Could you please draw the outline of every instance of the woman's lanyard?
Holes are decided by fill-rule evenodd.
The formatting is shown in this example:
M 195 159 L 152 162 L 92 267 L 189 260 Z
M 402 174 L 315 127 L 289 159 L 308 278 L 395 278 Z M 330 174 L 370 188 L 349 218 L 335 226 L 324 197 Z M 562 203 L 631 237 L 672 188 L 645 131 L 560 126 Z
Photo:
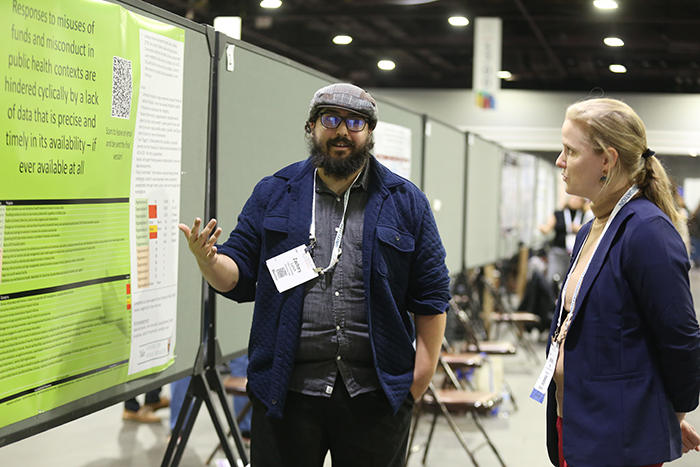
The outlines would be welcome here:
M 344 203 L 343 214 L 339 225 L 336 229 L 336 234 L 332 249 L 330 261 L 328 267 L 324 268 L 319 267 L 314 270 L 320 274 L 324 274 L 333 268 L 338 262 L 342 252 L 341 248 L 341 244 L 344 231 L 345 222 L 345 218 L 351 190 L 353 186 L 359 178 L 363 171 L 360 171 L 346 191 L 344 195 Z M 317 168 L 314 172 L 314 176 L 312 202 L 312 219 L 310 227 L 309 240 L 310 242 L 308 250 L 312 250 L 315 246 L 316 242 L 316 218 L 315 214 L 316 200 L 316 184 Z
M 583 247 L 581 247 L 570 269 L 560 295 L 560 307 L 556 330 L 552 339 L 548 356 L 547 361 L 540 375 L 530 396 L 533 399 L 541 403 L 544 399 L 544 395 L 553 377 L 555 369 L 561 342 L 568 331 L 575 309 L 576 300 L 583 280 L 607 231 L 613 220 L 620 210 L 625 205 L 639 192 L 639 188 L 634 184 L 620 199 L 610 215 L 587 263 L 577 282 L 572 298 L 568 314 L 562 326 L 562 316 L 564 313 L 564 305 L 567 287 L 572 274 L 574 271 L 582 253 Z
M 569 315 L 566 320 L 570 322 L 569 316 L 573 315 L 576 301 L 580 287 L 598 248 L 602 241 L 607 231 L 613 220 L 620 210 L 625 205 L 639 192 L 639 188 L 634 184 L 620 199 L 611 213 L 598 240 L 595 245 L 592 253 L 575 287 L 571 302 L 569 309 Z M 578 253 L 567 277 L 561 292 L 560 299 L 561 304 L 558 318 L 557 329 L 553 340 L 557 340 L 558 335 L 568 330 L 568 324 L 566 329 L 562 329 L 561 321 L 564 310 L 566 292 L 571 276 L 575 269 L 581 255 L 583 248 L 580 248 Z M 588 235 L 591 234 L 589 229 Z

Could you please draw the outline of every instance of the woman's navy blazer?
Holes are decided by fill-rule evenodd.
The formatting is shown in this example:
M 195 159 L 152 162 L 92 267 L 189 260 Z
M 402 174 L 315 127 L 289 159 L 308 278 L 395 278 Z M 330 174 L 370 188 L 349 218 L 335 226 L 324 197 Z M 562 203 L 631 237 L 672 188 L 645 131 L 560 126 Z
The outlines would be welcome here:
M 691 294 L 688 275 L 689 265 L 687 252 L 680 236 L 667 216 L 654 204 L 642 196 L 626 204 L 612 221 L 593 258 L 580 288 L 572 321 L 564 345 L 563 451 L 566 462 L 577 467 L 610 467 L 646 465 L 670 461 L 682 455 L 680 428 L 675 412 L 689 412 L 697 407 L 700 390 L 700 332 Z M 550 384 L 547 405 L 547 443 L 551 462 L 558 466 L 555 384 Z M 578 233 L 573 253 L 576 258 L 591 227 L 589 222 Z M 551 331 L 556 329 L 560 308 L 558 302 Z

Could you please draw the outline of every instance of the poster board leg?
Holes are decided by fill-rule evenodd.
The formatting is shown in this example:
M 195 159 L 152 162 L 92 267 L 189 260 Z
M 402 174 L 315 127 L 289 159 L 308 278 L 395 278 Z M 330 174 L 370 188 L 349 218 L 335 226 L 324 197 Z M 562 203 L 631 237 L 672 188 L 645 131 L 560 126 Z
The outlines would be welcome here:
M 236 461 L 227 438 L 227 434 L 226 434 L 215 410 L 211 397 L 204 399 L 211 416 L 212 421 L 224 451 L 231 467 L 238 465 Z M 244 456 L 245 456 L 245 452 L 238 452 Z M 243 465 L 248 464 L 245 461 Z
M 181 411 L 171 436 L 161 467 L 177 467 L 182 457 L 197 415 L 202 403 L 205 403 L 227 459 L 231 466 L 240 465 L 235 458 L 222 424 L 216 411 L 211 394 L 212 390 L 217 393 L 227 420 L 230 426 L 236 445 L 242 465 L 248 465 L 248 458 L 242 440 L 238 426 L 233 419 L 220 378 L 215 368 L 209 368 L 205 373 L 193 376 L 190 382 Z M 214 383 L 213 388 L 208 385 L 208 379 Z
M 162 462 L 161 467 L 169 467 L 178 465 L 181 456 L 183 451 L 197 415 L 201 406 L 201 400 L 196 397 L 198 393 L 197 388 L 196 376 L 192 377 L 189 385 L 176 423 L 174 427 Z M 179 456 L 176 455 L 175 449 L 178 448 Z M 188 414 L 193 415 L 188 418 Z
M 202 399 L 196 398 L 195 399 L 192 405 L 192 416 L 188 417 L 185 423 L 182 433 L 179 438 L 176 451 L 171 465 L 174 467 L 178 466 L 183 454 L 196 419 L 198 413 L 202 403 Z
M 227 400 L 224 386 L 219 373 L 214 367 L 207 370 L 206 374 L 211 390 L 215 392 L 218 396 L 221 404 L 224 408 L 224 413 L 230 428 L 230 433 L 232 436 L 241 460 L 244 466 L 248 465 L 249 461 L 238 423 L 234 419 Z

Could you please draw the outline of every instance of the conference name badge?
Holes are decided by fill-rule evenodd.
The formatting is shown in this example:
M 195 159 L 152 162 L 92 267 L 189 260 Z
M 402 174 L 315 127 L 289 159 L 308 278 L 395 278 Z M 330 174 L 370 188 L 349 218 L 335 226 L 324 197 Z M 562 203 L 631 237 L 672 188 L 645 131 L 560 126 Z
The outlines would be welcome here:
M 559 344 L 555 341 L 553 341 L 550 346 L 549 354 L 542 371 L 531 393 L 530 398 L 540 403 L 543 403 L 544 398 L 555 372 L 559 351 Z
M 266 263 L 276 287 L 280 293 L 302 284 L 318 276 L 319 274 L 311 257 L 306 246 L 302 244 L 300 246 L 267 260 Z

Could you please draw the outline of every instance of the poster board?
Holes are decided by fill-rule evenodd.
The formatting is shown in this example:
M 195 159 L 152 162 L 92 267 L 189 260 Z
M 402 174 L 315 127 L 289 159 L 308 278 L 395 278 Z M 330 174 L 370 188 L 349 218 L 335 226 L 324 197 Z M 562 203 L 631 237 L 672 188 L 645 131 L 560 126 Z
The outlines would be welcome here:
M 2 42 L 5 87 L 0 96 L 2 126 L 6 133 L 0 166 L 5 178 L 0 191 L 0 353 L 4 355 L 0 384 L 0 446 L 90 413 L 192 373 L 201 342 L 201 277 L 196 269 L 177 266 L 188 246 L 179 241 L 178 221 L 201 210 L 205 200 L 209 85 L 212 68 L 206 28 L 140 2 L 116 3 L 82 0 L 60 1 L 34 0 L 3 3 L 0 22 L 9 39 Z
M 451 275 L 458 274 L 463 268 L 465 190 L 466 144 L 466 134 L 437 120 L 429 119 L 426 124 L 424 190 L 430 202 L 438 227 L 443 244 L 447 253 L 446 264 Z
M 501 181 L 502 148 L 492 142 L 487 141 L 476 135 L 470 134 L 468 139 L 467 182 L 466 247 L 465 263 L 467 268 L 478 267 L 493 263 L 499 259 L 499 245 L 500 233 L 499 210 L 501 195 L 500 181 Z

